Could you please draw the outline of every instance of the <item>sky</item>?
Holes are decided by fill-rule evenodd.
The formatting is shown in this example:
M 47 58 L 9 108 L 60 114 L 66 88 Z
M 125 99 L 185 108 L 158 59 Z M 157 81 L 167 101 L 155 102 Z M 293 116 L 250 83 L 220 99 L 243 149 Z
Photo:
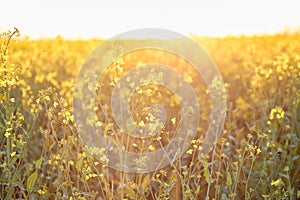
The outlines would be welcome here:
M 151 0 L 147 1 L 139 0 L 109 0 L 105 1 L 97 0 L 53 0 L 49 1 L 45 0 L 5 0 L 0 3 L 1 7 L 0 16 L 0 32 L 16 27 L 20 30 L 21 34 L 30 36 L 30 38 L 53 37 L 60 35 L 65 38 L 77 39 L 78 38 L 110 38 L 123 32 L 141 28 L 160 28 L 172 30 L 185 35 L 189 35 L 191 33 L 202 36 L 216 36 L 237 35 L 244 34 L 248 35 L 257 34 L 273 34 L 287 28 L 296 29 L 300 27 L 300 20 L 299 1 L 295 0 L 284 0 L 280 1 L 274 0 L 253 0 L 249 1 L 235 0 L 187 0 L 183 1 L 167 0 Z

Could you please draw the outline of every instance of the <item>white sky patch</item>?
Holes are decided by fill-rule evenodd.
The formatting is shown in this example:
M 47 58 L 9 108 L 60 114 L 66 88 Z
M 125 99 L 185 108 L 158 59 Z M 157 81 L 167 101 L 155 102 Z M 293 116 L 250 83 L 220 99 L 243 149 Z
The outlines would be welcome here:
M 300 27 L 300 14 L 297 0 L 275 1 L 266 0 L 264 1 L 255 0 L 249 1 L 229 0 L 225 1 L 219 0 L 188 0 L 184 1 L 156 0 L 149 1 L 135 0 L 109 0 L 105 1 L 95 0 L 76 1 L 64 0 L 38 1 L 40 0 L 22 0 L 8 1 L 1 2 L 0 23 L 0 31 L 16 27 L 20 30 L 22 35 L 28 35 L 32 38 L 47 37 L 54 37 L 58 35 L 68 38 L 81 38 L 100 37 L 109 38 L 126 31 L 139 28 L 158 28 L 169 29 L 185 35 L 192 33 L 199 35 L 222 36 L 229 35 L 274 33 L 283 30 L 286 26 L 295 29 Z

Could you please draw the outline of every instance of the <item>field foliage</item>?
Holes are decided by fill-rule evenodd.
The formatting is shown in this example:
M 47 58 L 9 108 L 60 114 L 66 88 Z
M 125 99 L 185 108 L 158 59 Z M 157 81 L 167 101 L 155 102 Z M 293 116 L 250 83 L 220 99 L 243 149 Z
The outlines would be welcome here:
M 19 31 L 15 29 L 1 34 L 0 41 L 0 199 L 181 199 L 300 199 L 300 151 L 299 147 L 300 135 L 300 34 L 270 36 L 266 35 L 249 37 L 243 36 L 237 37 L 213 38 L 193 37 L 208 53 L 219 68 L 225 84 L 227 99 L 227 111 L 225 125 L 214 149 L 207 155 L 200 154 L 203 136 L 207 127 L 210 110 L 209 91 L 201 78 L 196 75 L 190 65 L 172 54 L 166 59 L 165 52 L 138 51 L 115 60 L 99 81 L 102 83 L 98 93 L 101 104 L 109 113 L 111 108 L 109 103 L 112 89 L 123 74 L 137 64 L 151 62 L 163 63 L 172 66 L 182 74 L 194 88 L 202 107 L 197 137 L 193 140 L 189 149 L 184 155 L 169 166 L 150 173 L 133 174 L 114 170 L 105 165 L 106 159 L 101 149 L 88 149 L 81 141 L 75 125 L 72 107 L 73 84 L 79 69 L 90 52 L 102 42 L 101 40 L 76 41 L 66 40 L 60 37 L 54 39 L 32 40 L 18 37 Z M 112 115 L 105 116 L 100 113 L 91 123 L 98 123 L 106 132 L 108 138 L 125 146 L 129 150 L 137 152 L 153 151 L 163 145 L 168 143 L 180 120 L 180 116 L 176 115 L 180 107 L 175 95 L 166 88 L 148 84 L 132 95 L 131 108 L 136 115 L 136 120 L 141 127 L 147 120 L 147 105 L 161 103 L 168 109 L 167 123 L 160 135 L 148 141 L 122 137 L 122 131 L 116 126 Z M 100 105 L 95 105 L 95 111 L 99 110 Z

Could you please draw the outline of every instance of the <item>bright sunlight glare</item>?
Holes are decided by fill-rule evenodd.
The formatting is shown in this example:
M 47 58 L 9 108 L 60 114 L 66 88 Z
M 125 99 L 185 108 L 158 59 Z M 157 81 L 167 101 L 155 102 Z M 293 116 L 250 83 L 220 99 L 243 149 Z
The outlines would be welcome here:
M 211 0 L 199 1 L 194 0 L 186 1 L 161 1 L 157 0 L 149 1 L 130 0 L 124 1 L 111 0 L 103 1 L 90 0 L 82 1 L 72 1 L 68 0 L 64 1 L 57 0 L 47 1 L 30 0 L 24 1 L 5 1 L 1 3 L 0 22 L 0 31 L 11 29 L 15 26 L 19 29 L 23 35 L 27 35 L 33 38 L 62 36 L 68 38 L 89 38 L 93 37 L 108 38 L 123 32 L 138 28 L 160 28 L 169 29 L 187 35 L 191 33 L 203 36 L 219 36 L 247 34 L 271 34 L 289 29 L 294 30 L 299 30 L 300 22 L 300 15 L 298 9 L 298 4 L 296 0 L 278 1 L 261 1 L 257 0 L 247 1 L 230 0 L 226 1 Z

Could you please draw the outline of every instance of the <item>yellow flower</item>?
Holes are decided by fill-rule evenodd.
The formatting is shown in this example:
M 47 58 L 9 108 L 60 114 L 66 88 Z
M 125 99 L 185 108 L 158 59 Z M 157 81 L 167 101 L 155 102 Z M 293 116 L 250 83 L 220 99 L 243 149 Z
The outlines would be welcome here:
M 59 103 L 55 102 L 53 104 L 54 108 L 56 108 L 58 104 Z
M 140 121 L 138 125 L 142 127 L 146 126 L 145 125 L 144 121 L 141 121 L 141 123 Z
M 258 148 L 257 151 L 257 155 L 258 155 L 262 152 L 260 148 Z
M 48 191 L 45 189 L 40 189 L 39 188 L 38 193 L 42 195 L 46 193 Z
M 69 119 L 71 122 L 74 122 L 74 117 L 75 116 L 71 115 L 70 114 Z
M 149 148 L 150 151 L 154 151 L 155 149 L 156 148 L 152 145 L 150 145 Z
M 24 116 L 22 114 L 19 118 L 19 120 L 24 121 Z
M 190 155 L 193 153 L 193 149 L 189 149 L 187 152 L 187 154 L 191 154 Z
M 161 169 L 160 172 L 163 176 L 167 176 L 167 171 L 165 169 Z
M 88 180 L 91 178 L 99 176 L 96 174 L 87 174 L 89 175 L 85 175 L 85 179 Z
M 74 165 L 74 161 L 72 160 L 70 160 L 69 163 L 72 167 Z
M 50 97 L 48 95 L 43 98 L 47 101 L 50 101 Z
M 272 120 L 276 118 L 277 119 L 282 119 L 284 116 L 284 112 L 282 108 L 277 106 L 278 107 L 273 108 L 271 111 L 269 115 L 269 119 Z
M 92 177 L 97 177 L 99 175 L 95 174 L 91 174 L 89 175 L 92 179 Z
M 11 157 L 14 157 L 16 154 L 15 150 L 13 153 L 12 151 L 11 155 L 10 153 Z
M 64 117 L 63 122 L 63 123 L 67 125 L 67 123 L 68 125 L 70 121 L 72 122 L 74 121 L 74 117 L 68 110 L 64 109 L 58 113 L 58 116 L 62 116 Z
M 114 62 L 115 65 L 121 65 L 125 64 L 125 62 L 123 58 L 123 56 L 122 58 L 121 56 L 117 58 Z
M 11 134 L 7 131 L 6 131 L 4 135 L 7 139 Z
M 133 143 L 132 146 L 136 147 L 139 146 L 135 143 Z
M 15 98 L 10 98 L 10 102 L 15 103 Z
M 176 118 L 175 117 L 171 119 L 171 121 L 174 125 L 176 122 Z
M 279 185 L 281 183 L 281 179 L 277 179 L 276 181 L 272 180 L 271 185 L 275 186 L 275 187 Z
M 47 192 L 41 189 L 39 189 L 38 192 L 40 194 L 45 194 Z
M 247 138 L 250 139 L 254 137 L 250 134 L 247 134 Z

